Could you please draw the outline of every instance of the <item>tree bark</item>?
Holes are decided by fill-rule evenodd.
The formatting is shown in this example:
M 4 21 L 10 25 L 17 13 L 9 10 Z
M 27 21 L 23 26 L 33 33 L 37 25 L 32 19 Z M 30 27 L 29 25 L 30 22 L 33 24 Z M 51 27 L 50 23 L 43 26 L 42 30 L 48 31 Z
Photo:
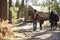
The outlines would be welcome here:
M 17 17 L 18 19 L 24 17 L 22 16 L 24 12 L 24 0 L 22 0 L 21 4 L 19 8 L 19 10 L 17 14 Z
M 2 0 L 4 1 L 0 0 L 0 16 L 1 22 L 3 20 L 7 20 L 7 0 Z
M 12 13 L 10 9 L 12 6 L 12 0 L 9 0 L 9 23 L 12 23 Z

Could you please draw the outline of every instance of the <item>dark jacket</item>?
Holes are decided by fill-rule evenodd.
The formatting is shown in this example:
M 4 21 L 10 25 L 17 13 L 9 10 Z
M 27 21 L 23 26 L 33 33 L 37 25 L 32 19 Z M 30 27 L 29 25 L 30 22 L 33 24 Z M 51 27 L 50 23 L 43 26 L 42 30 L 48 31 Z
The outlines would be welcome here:
M 50 22 L 56 21 L 55 20 L 55 15 L 53 11 L 52 11 L 49 16 Z

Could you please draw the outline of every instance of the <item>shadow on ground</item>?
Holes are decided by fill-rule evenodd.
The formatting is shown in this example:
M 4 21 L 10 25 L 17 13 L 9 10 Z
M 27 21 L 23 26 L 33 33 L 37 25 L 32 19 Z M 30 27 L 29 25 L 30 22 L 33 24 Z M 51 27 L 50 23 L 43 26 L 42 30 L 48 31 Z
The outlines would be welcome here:
M 20 29 L 13 31 L 16 32 L 21 33 L 25 33 L 25 35 L 29 36 L 31 36 L 29 34 L 30 32 L 32 36 L 33 34 L 33 37 L 25 38 L 22 39 L 25 40 L 60 40 L 60 24 L 58 24 L 58 29 L 56 30 L 57 29 L 52 30 L 51 31 L 50 26 L 46 27 L 44 27 L 44 30 L 35 31 L 35 33 L 33 33 L 32 28 L 28 29 Z M 39 28 L 38 27 L 38 29 L 39 29 Z M 27 34 L 28 34 L 29 35 L 27 35 Z

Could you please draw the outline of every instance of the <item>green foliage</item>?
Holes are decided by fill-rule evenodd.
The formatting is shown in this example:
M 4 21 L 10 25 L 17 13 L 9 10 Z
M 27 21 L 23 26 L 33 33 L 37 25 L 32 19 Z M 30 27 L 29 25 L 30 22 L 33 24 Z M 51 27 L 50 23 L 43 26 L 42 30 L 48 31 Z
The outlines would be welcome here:
M 60 13 L 60 9 L 58 3 L 54 3 L 56 2 L 50 4 L 50 9 L 56 11 L 58 13 Z
M 12 14 L 12 21 L 13 23 L 17 23 L 17 18 L 16 20 L 17 16 L 18 7 L 13 7 L 11 8 Z
M 39 0 L 31 0 L 33 1 L 33 5 L 38 6 L 39 6 L 38 1 Z
M 17 7 L 13 7 L 11 8 L 12 14 L 12 21 L 13 23 L 17 23 L 17 15 L 19 8 Z M 24 6 L 24 12 L 23 16 L 25 17 L 26 12 L 27 10 L 27 6 Z
M 15 6 L 18 7 L 20 6 L 20 4 L 19 0 L 17 0 Z
M 52 0 L 50 1 L 52 2 L 48 2 L 51 0 L 48 0 L 48 1 L 45 5 L 48 7 L 50 7 L 50 10 L 54 10 L 55 11 L 59 14 L 60 13 L 60 9 L 59 5 L 56 0 Z
M 28 11 L 27 10 L 27 6 L 24 6 L 24 12 Z
M 49 20 L 49 18 L 44 18 L 44 20 Z

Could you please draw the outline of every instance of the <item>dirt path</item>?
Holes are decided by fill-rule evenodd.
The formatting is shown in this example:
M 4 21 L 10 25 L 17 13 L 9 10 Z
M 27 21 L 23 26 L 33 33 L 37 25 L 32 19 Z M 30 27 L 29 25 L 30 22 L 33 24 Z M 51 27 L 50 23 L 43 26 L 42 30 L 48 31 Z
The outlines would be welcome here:
M 60 28 L 57 28 L 57 30 L 54 30 L 52 31 L 50 30 L 50 27 L 45 27 L 45 24 L 43 25 L 43 30 L 41 30 L 39 29 L 39 24 L 37 24 L 38 25 L 37 30 L 35 31 L 32 30 L 32 23 L 28 24 L 24 26 L 21 26 L 21 27 L 15 27 L 13 28 L 14 33 L 16 37 L 14 40 L 60 40 Z M 47 26 L 49 26 L 47 25 Z M 48 24 L 48 23 L 47 23 Z

